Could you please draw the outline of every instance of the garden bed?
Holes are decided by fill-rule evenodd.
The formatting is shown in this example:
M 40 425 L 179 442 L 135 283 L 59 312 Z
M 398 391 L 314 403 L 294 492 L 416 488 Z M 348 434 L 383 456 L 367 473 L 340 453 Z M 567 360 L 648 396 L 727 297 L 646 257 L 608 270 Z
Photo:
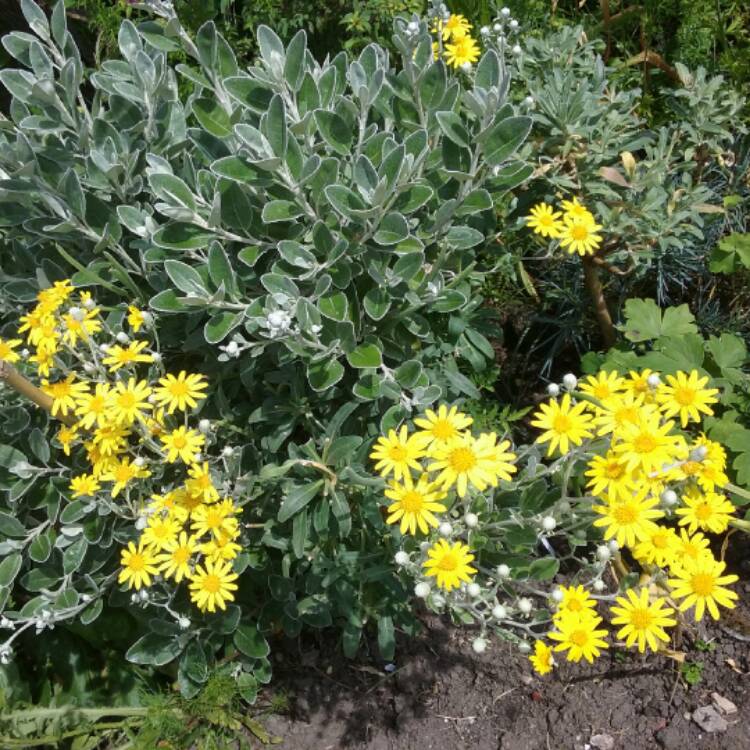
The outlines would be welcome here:
M 382 662 L 348 661 L 341 657 L 334 643 L 305 644 L 301 652 L 287 650 L 276 663 L 273 690 L 287 692 L 290 712 L 265 719 L 266 728 L 283 739 L 282 747 L 322 750 L 349 748 L 427 750 L 433 748 L 469 748 L 476 750 L 619 750 L 642 750 L 692 748 L 723 750 L 750 748 L 750 568 L 746 543 L 729 551 L 739 563 L 732 567 L 743 576 L 737 590 L 742 599 L 733 615 L 717 623 L 706 619 L 674 646 L 677 653 L 685 655 L 683 665 L 669 657 L 639 657 L 636 653 L 612 649 L 593 664 L 563 664 L 545 679 L 535 675 L 527 659 L 514 646 L 497 641 L 481 656 L 471 651 L 472 634 L 434 616 L 423 617 L 424 633 L 416 639 L 404 639 L 399 646 L 394 671 L 387 673 Z M 708 734 L 691 717 L 696 709 L 713 705 L 712 694 L 720 695 L 735 704 L 737 712 L 725 715 L 726 729 Z M 693 686 L 686 684 L 691 674 L 699 678 Z

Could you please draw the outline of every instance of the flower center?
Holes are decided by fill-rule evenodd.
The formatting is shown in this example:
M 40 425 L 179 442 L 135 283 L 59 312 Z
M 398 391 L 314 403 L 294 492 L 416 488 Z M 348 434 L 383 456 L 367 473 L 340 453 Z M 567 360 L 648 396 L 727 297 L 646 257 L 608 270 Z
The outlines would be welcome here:
M 401 499 L 401 507 L 408 513 L 416 513 L 422 511 L 423 499 L 421 494 L 415 490 L 411 490 L 404 493 Z
M 205 524 L 208 528 L 213 529 L 220 527 L 223 521 L 223 517 L 219 512 L 213 511 L 206 514 Z
M 467 472 L 476 466 L 477 460 L 475 454 L 470 448 L 457 448 L 451 452 L 449 460 L 452 469 L 458 474 Z
M 686 461 L 681 467 L 684 474 L 688 475 L 692 475 L 696 474 L 700 471 L 701 465 L 700 463 L 691 461 Z
M 133 470 L 130 466 L 126 465 L 122 465 L 117 468 L 115 472 L 116 481 L 119 483 L 123 483 L 129 481 L 133 476 Z
M 657 445 L 656 441 L 653 436 L 647 433 L 642 433 L 634 440 L 633 445 L 635 452 L 642 454 L 650 453 L 654 451 Z
M 694 401 L 696 393 L 694 389 L 687 387 L 680 387 L 675 390 L 674 397 L 678 404 L 685 406 L 691 405 Z
M 103 412 L 105 408 L 105 399 L 101 396 L 94 396 L 89 402 L 88 407 L 89 411 L 97 413 Z
M 652 537 L 651 541 L 653 546 L 659 549 L 667 549 L 668 545 L 669 536 L 665 533 L 657 533 Z
M 555 431 L 562 434 L 568 432 L 571 428 L 572 424 L 570 418 L 566 415 L 560 414 L 555 417 L 553 424 L 553 427 Z
M 190 550 L 186 547 L 178 547 L 173 553 L 173 561 L 180 565 L 186 564 L 190 557 Z
M 696 506 L 694 511 L 696 518 L 702 521 L 708 520 L 713 514 L 711 506 L 706 502 L 701 502 Z
M 576 241 L 584 241 L 588 238 L 589 234 L 588 230 L 583 224 L 579 224 L 571 227 L 570 232 L 571 237 Z
M 580 630 L 576 630 L 571 633 L 569 638 L 570 642 L 579 647 L 585 646 L 588 641 L 588 631 L 581 629 Z
M 408 456 L 407 451 L 403 446 L 398 445 L 390 448 L 389 453 L 389 457 L 391 461 L 398 463 L 405 462 Z
M 637 510 L 629 503 L 622 503 L 614 507 L 613 516 L 619 525 L 628 525 L 636 522 L 638 518 Z
M 623 475 L 625 470 L 623 465 L 617 462 L 609 462 L 606 467 L 606 474 L 608 478 L 613 479 L 619 479 Z
M 128 567 L 133 571 L 137 572 L 141 571 L 145 567 L 145 563 L 143 555 L 137 553 L 131 555 L 128 561 Z
M 180 450 L 186 447 L 187 443 L 187 439 L 184 435 L 180 434 L 174 436 L 172 442 L 174 447 Z
M 631 615 L 631 624 L 635 630 L 646 630 L 651 627 L 653 618 L 648 609 L 642 608 L 632 610 Z
M 566 604 L 566 609 L 571 612 L 580 612 L 583 610 L 583 606 L 579 599 L 573 599 Z
M 448 552 L 443 555 L 438 564 L 437 568 L 443 571 L 454 571 L 458 566 L 458 560 L 453 552 Z
M 187 395 L 188 391 L 187 383 L 180 381 L 176 381 L 178 382 L 173 382 L 170 386 L 170 392 L 173 397 L 179 397 Z
M 596 386 L 593 392 L 595 397 L 601 400 L 608 398 L 611 394 L 611 391 L 608 385 L 604 384 L 599 384 L 601 385 Z
M 221 580 L 217 575 L 211 574 L 205 577 L 203 581 L 203 589 L 209 593 L 216 594 L 220 590 L 221 586 Z
M 453 437 L 456 433 L 454 426 L 446 420 L 437 420 L 432 427 L 432 433 L 434 437 L 440 440 L 447 440 Z
M 711 595 L 714 590 L 714 577 L 709 574 L 697 574 L 692 577 L 691 581 L 691 585 L 694 593 L 700 596 L 706 597 Z
M 629 423 L 633 423 L 637 421 L 637 413 L 636 409 L 629 407 L 625 407 L 615 412 L 615 421 L 620 424 Z
M 126 392 L 119 395 L 117 401 L 119 407 L 126 410 L 132 409 L 135 404 L 136 404 L 136 400 L 133 394 L 129 392 Z

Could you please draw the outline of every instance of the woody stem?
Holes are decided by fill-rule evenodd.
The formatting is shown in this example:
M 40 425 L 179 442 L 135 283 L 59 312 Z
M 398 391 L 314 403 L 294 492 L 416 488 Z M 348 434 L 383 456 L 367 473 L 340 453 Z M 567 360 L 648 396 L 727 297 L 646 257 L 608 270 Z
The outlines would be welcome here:
M 7 361 L 0 359 L 0 380 L 4 382 L 18 393 L 46 411 L 51 414 L 53 403 L 53 398 L 32 383 L 22 375 Z M 68 425 L 74 424 L 75 420 L 72 415 L 68 416 L 57 415 L 58 419 Z

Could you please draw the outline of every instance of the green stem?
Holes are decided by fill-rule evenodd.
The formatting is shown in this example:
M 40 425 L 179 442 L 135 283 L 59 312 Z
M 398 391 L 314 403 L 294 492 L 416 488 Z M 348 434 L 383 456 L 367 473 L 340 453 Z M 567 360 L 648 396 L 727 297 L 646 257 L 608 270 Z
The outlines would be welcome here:
M 727 483 L 722 488 L 726 490 L 731 493 L 748 501 L 750 501 L 750 491 L 741 488 L 731 483 Z

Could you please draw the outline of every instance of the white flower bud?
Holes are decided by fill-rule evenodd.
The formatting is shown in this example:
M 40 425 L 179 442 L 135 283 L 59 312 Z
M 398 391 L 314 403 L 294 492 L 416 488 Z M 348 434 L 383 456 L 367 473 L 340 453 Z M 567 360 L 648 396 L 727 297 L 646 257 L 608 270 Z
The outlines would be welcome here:
M 424 541 L 420 543 L 420 551 L 424 554 L 426 554 L 430 547 L 430 546 L 429 542 Z
M 438 531 L 440 535 L 444 537 L 450 537 L 453 532 L 453 528 L 451 523 L 447 522 L 444 522 L 440 524 Z
M 465 73 L 470 73 L 473 67 L 471 62 L 467 61 L 460 65 L 461 70 Z
M 485 653 L 487 646 L 487 641 L 480 637 L 475 639 L 472 643 L 472 648 L 476 654 L 480 654 Z
M 139 598 L 142 602 L 146 602 L 148 601 L 150 596 L 148 590 L 144 588 L 138 592 L 139 594 Z
M 518 56 L 522 53 L 522 49 L 519 44 L 515 44 L 512 49 L 512 53 L 517 56 Z
M 618 543 L 615 539 L 613 539 L 608 542 L 608 546 L 610 550 L 613 554 L 618 552 L 620 548 L 619 544 Z
M 230 457 L 232 456 L 234 452 L 234 448 L 231 446 L 225 446 L 222 451 L 222 455 L 225 457 Z
M 14 630 L 14 625 L 13 621 L 4 616 L 0 617 L 0 628 Z
M 153 322 L 153 316 L 150 312 L 146 311 L 142 311 L 141 316 L 142 314 L 143 323 L 148 326 L 152 324 Z
M 121 331 L 116 334 L 116 340 L 121 344 L 126 344 L 129 342 L 129 338 L 127 334 L 125 332 Z
M 523 597 L 518 600 L 518 607 L 521 613 L 526 614 L 532 613 L 533 606 L 533 602 L 527 598 Z
M 502 25 L 499 23 L 495 23 L 493 26 L 493 31 L 497 33 L 501 32 L 502 30 Z
M 419 26 L 418 22 L 414 21 L 412 21 L 407 24 L 407 31 L 413 34 L 418 32 L 419 30 Z
M 202 461 L 202 453 L 198 451 L 194 454 L 194 458 L 196 462 L 198 462 Z
M 468 595 L 473 598 L 479 597 L 481 593 L 481 588 L 478 583 L 473 582 L 468 585 L 467 590 Z
M 146 461 L 143 457 L 139 456 L 134 459 L 133 463 L 136 467 L 141 468 L 146 465 Z
M 597 547 L 596 554 L 598 559 L 602 562 L 607 562 L 611 557 L 612 553 L 607 545 L 601 545 Z
M 527 641 L 523 641 L 519 643 L 518 647 L 520 652 L 525 654 L 530 652 L 532 648 L 530 644 Z
M 490 34 L 490 29 L 488 26 L 484 26 L 480 28 L 480 33 L 482 37 L 488 37 Z
M 569 501 L 564 500 L 557 503 L 557 507 L 560 513 L 564 514 L 568 513 L 571 509 L 571 505 Z
M 25 360 L 29 358 L 30 354 L 31 354 L 29 349 L 25 348 L 21 350 L 21 357 Z
M 238 354 L 239 348 L 238 344 L 234 341 L 230 341 L 226 347 L 226 351 L 230 356 L 234 356 Z
M 209 433 L 211 428 L 211 424 L 209 420 L 204 418 L 199 421 L 198 427 L 200 432 L 204 434 Z
M 153 352 L 151 355 L 155 363 L 161 363 L 163 358 L 161 354 L 158 352 Z
M 529 96 L 525 97 L 524 102 L 527 107 L 533 107 L 535 103 L 535 101 L 533 97 L 529 95 Z
M 554 383 L 550 383 L 547 387 L 547 391 L 548 395 L 554 398 L 555 397 L 559 396 L 560 392 L 560 388 L 558 384 Z
M 689 456 L 689 460 L 696 462 L 702 462 L 706 458 L 708 454 L 708 450 L 707 446 L 703 445 L 699 445 L 692 449 Z
M 96 367 L 90 362 L 85 362 L 83 366 L 84 371 L 88 374 L 90 375 L 96 372 Z
M 148 521 L 147 517 L 143 515 L 139 515 L 135 522 L 135 526 L 136 530 L 141 531 L 147 527 Z
M 653 373 L 648 376 L 647 380 L 648 388 L 655 389 L 659 386 L 661 382 L 660 377 L 658 373 Z
M 92 599 L 91 595 L 87 594 L 88 593 L 82 593 L 81 598 L 82 602 L 87 603 L 89 603 Z
M 604 590 L 606 586 L 604 582 L 600 579 L 596 579 L 593 583 L 593 587 L 595 591 L 600 592 Z
M 502 604 L 498 604 L 493 607 L 492 611 L 492 615 L 495 619 L 500 620 L 504 620 L 507 616 L 507 610 Z
M 678 496 L 672 489 L 668 489 L 661 493 L 660 499 L 664 505 L 671 506 L 675 505 L 678 501 Z
M 511 12 L 509 8 L 507 7 L 503 7 L 500 12 L 501 16 L 505 18 L 509 17 Z
M 395 563 L 400 566 L 404 566 L 408 564 L 410 559 L 408 554 L 404 550 L 400 550 L 395 554 L 394 559 Z
M 542 519 L 542 528 L 546 531 L 551 531 L 555 529 L 557 525 L 555 518 L 551 516 L 547 516 Z
M 109 350 L 111 345 L 104 343 L 99 346 L 99 348 L 101 352 L 106 354 Z
M 90 310 L 94 308 L 96 304 L 96 303 L 93 298 L 88 297 L 84 300 L 82 304 L 86 309 Z
M 138 592 L 133 592 L 131 595 L 131 603 L 137 604 L 139 601 L 139 597 Z
M 431 588 L 429 584 L 425 582 L 420 582 L 415 585 L 414 591 L 415 595 L 419 598 L 427 598 L 431 592 Z
M 558 603 L 562 601 L 564 597 L 563 590 L 558 587 L 551 592 L 551 596 L 552 600 Z
M 512 30 L 516 30 L 519 28 L 519 24 L 517 20 L 512 18 L 509 22 L 509 26 Z
M 578 383 L 577 377 L 572 373 L 568 373 L 563 376 L 563 385 L 569 392 L 575 389 Z
M 316 324 L 315 324 L 311 326 L 311 332 L 316 335 L 320 333 L 322 330 L 322 325 Z
M 477 528 L 479 521 L 477 514 L 470 512 L 465 515 L 464 521 L 465 521 L 467 527 L 472 528 Z
M 184 616 L 180 616 L 178 619 L 178 624 L 181 629 L 186 630 L 190 628 L 191 624 L 190 619 Z
M 85 311 L 78 307 L 74 306 L 69 309 L 69 313 L 73 320 L 80 322 L 85 319 Z
M 500 564 L 496 569 L 496 573 L 499 578 L 509 578 L 511 570 L 507 564 Z

